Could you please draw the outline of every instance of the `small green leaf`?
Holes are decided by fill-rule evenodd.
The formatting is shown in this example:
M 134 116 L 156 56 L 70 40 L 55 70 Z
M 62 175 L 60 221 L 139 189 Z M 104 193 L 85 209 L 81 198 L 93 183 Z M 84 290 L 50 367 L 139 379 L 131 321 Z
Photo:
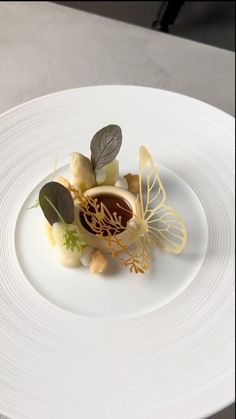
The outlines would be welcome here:
M 32 206 L 27 208 L 27 209 L 31 209 L 36 208 L 40 206 L 39 199 L 36 199 L 33 205 Z
M 39 195 L 39 203 L 42 210 L 46 218 L 52 226 L 55 222 L 62 221 L 67 224 L 73 223 L 74 219 L 74 203 L 71 195 L 69 191 L 62 185 L 56 182 L 49 182 L 41 188 Z
M 76 249 L 80 251 L 85 244 L 84 240 L 79 236 L 77 231 L 75 230 L 77 229 L 69 230 L 71 229 L 66 229 L 64 237 L 64 241 L 63 245 L 68 249 L 72 250 L 73 251 Z
M 122 142 L 122 132 L 120 127 L 116 125 L 108 125 L 97 132 L 92 139 L 90 147 L 91 151 L 91 160 L 93 165 L 93 169 L 100 169 L 109 163 L 111 163 L 116 157 L 120 149 Z

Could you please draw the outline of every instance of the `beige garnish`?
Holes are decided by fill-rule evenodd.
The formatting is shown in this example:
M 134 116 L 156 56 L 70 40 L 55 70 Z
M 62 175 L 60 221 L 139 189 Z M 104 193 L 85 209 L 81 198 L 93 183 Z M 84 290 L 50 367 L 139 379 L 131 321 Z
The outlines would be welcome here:
M 64 177 L 60 176 L 56 178 L 55 177 L 55 181 L 59 183 L 65 187 L 65 188 L 69 189 L 70 185 L 70 184 Z
M 54 238 L 53 233 L 52 225 L 45 219 L 44 222 L 44 228 L 45 234 L 50 245 L 53 246 L 54 246 L 56 242 Z
M 108 265 L 108 260 L 104 254 L 99 250 L 97 250 L 92 253 L 91 258 L 89 264 L 89 266 L 91 273 L 102 273 L 107 269 Z
M 128 190 L 132 193 L 136 195 L 138 195 L 139 191 L 139 177 L 138 175 L 134 175 L 130 173 L 128 173 L 128 174 L 124 176 L 128 184 Z

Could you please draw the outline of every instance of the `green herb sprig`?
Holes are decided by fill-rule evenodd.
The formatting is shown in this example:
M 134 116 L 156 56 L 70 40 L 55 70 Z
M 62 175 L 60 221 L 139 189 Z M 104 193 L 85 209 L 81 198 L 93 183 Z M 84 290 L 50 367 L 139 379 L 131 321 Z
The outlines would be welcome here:
M 64 237 L 64 241 L 63 245 L 68 249 L 72 250 L 72 253 L 76 248 L 80 253 L 84 245 L 86 244 L 83 239 L 79 236 L 77 230 L 73 229 L 74 230 L 66 229 Z
M 72 252 L 76 249 L 80 251 L 81 253 L 82 247 L 86 244 L 84 241 L 79 235 L 77 230 L 75 229 L 70 229 L 67 223 L 66 223 L 61 215 L 55 206 L 47 196 L 43 196 L 46 200 L 51 206 L 58 216 L 59 220 L 64 224 L 65 228 L 65 233 L 63 237 L 64 243 L 63 241 L 63 245 L 68 249 L 66 250 L 71 250 Z

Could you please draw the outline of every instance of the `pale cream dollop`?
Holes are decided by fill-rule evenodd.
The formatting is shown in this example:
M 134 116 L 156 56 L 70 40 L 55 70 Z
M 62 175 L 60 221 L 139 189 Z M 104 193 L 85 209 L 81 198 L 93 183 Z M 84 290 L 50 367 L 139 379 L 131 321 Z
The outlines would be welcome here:
M 89 267 L 89 265 L 91 258 L 93 251 L 94 253 L 94 248 L 90 246 L 86 246 L 82 249 L 81 254 L 81 264 L 86 267 Z
M 72 251 L 71 249 L 67 249 L 65 245 L 64 244 L 64 238 L 66 230 L 66 229 L 75 230 L 79 233 L 77 226 L 73 224 L 69 224 L 65 225 L 61 222 L 58 222 L 53 224 L 52 229 L 53 235 L 55 242 L 55 249 L 56 255 L 60 263 L 65 266 L 70 267 L 75 267 L 80 265 L 81 263 L 81 252 L 77 249 L 76 248 Z

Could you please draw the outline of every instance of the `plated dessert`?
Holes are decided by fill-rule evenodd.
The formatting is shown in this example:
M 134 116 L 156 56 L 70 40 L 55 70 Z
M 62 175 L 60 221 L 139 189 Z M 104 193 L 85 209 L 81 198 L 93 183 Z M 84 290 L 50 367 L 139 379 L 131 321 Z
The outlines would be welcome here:
M 70 157 L 70 180 L 60 176 L 45 184 L 40 190 L 38 202 L 44 214 L 45 231 L 49 243 L 54 249 L 59 261 L 64 265 L 70 267 L 76 267 L 82 265 L 89 268 L 92 273 L 104 273 L 109 265 L 109 254 L 116 259 L 132 273 L 144 273 L 150 268 L 153 253 L 158 247 L 163 251 L 179 254 L 186 245 L 187 237 L 184 221 L 176 211 L 166 204 L 167 197 L 156 167 L 150 154 L 144 146 L 140 146 L 139 157 L 139 167 L 137 173 L 120 175 L 119 164 L 117 158 L 122 142 L 122 132 L 120 127 L 116 125 L 110 125 L 101 129 L 93 136 L 90 147 L 91 153 L 90 159 L 79 152 L 73 152 Z

